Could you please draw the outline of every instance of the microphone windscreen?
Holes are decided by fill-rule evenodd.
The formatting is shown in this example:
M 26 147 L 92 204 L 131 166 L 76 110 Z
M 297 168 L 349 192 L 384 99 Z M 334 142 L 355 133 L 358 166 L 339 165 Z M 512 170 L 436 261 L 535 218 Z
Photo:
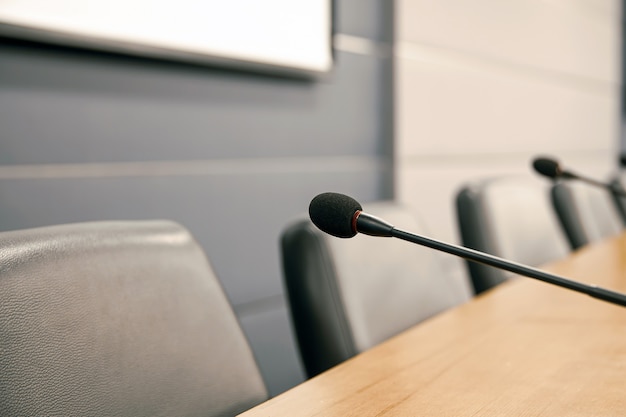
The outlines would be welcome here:
M 317 195 L 311 202 L 309 206 L 309 214 L 312 221 L 319 229 L 331 235 L 342 238 L 349 238 L 356 235 L 356 230 L 354 230 L 352 224 L 355 213 L 362 210 L 361 205 L 355 200 L 345 195 L 337 193 L 328 192 Z
M 546 158 L 536 158 L 533 162 L 533 166 L 536 171 L 541 174 L 547 177 L 552 178 L 556 178 L 561 175 L 561 171 L 558 162 L 552 159 Z

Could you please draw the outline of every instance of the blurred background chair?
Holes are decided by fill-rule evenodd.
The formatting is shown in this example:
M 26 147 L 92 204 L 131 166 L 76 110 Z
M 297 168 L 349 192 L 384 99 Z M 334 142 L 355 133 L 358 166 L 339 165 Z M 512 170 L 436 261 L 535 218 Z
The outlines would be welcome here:
M 553 185 L 551 191 L 552 201 L 561 224 L 570 242 L 571 248 L 576 249 L 593 242 L 621 233 L 625 227 L 612 194 L 604 189 L 589 185 L 585 183 L 564 180 Z
M 534 267 L 566 256 L 570 251 L 567 239 L 560 226 L 551 204 L 549 194 L 549 186 L 537 180 L 520 176 L 505 176 L 497 178 L 478 179 L 462 186 L 457 193 L 456 200 L 457 219 L 462 242 L 464 246 Z M 512 273 L 481 264 L 466 261 L 476 294 L 487 290 L 511 277 Z
M 626 184 L 626 180 L 624 178 L 624 174 L 620 172 L 614 175 L 611 179 L 609 184 L 614 191 L 611 195 L 616 206 L 618 212 L 621 218 L 623 226 L 626 226 L 626 197 L 622 196 L 626 193 L 626 187 L 623 185 Z
M 0 416 L 64 415 L 69 416 L 230 416 L 265 400 L 267 392 L 254 358 L 228 301 L 202 250 L 185 228 L 170 221 L 100 222 L 70 224 L 0 233 Z
M 470 285 L 445 275 L 441 265 L 441 254 L 433 250 L 394 239 L 358 235 L 350 239 L 335 238 L 317 229 L 308 218 L 301 218 L 287 225 L 281 236 L 281 244 L 284 279 L 291 311 L 292 320 L 307 375 L 311 377 L 450 307 L 463 303 L 471 296 Z M 363 206 L 366 212 L 379 216 L 405 230 L 420 233 L 425 229 L 408 209 L 396 203 L 382 201 Z

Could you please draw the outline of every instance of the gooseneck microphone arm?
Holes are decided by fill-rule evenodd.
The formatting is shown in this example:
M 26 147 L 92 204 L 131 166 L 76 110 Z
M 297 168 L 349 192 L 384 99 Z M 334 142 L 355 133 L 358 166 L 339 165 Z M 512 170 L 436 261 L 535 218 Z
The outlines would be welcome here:
M 391 236 L 397 238 L 431 248 L 458 256 L 468 260 L 484 264 L 509 271 L 518 274 L 539 280 L 575 291 L 586 294 L 594 298 L 600 299 L 617 305 L 626 306 L 626 295 L 599 287 L 585 284 L 567 279 L 533 268 L 517 263 L 505 260 L 501 258 L 467 248 L 449 244 L 429 238 L 417 235 L 394 228 L 391 232 Z
M 570 280 L 533 268 L 472 249 L 442 242 L 431 238 L 425 237 L 401 230 L 378 218 L 358 210 L 355 214 L 356 220 L 355 224 L 357 232 L 370 235 L 384 237 L 393 237 L 458 256 L 468 260 L 480 263 L 546 282 L 555 285 L 586 294 L 592 297 L 626 307 L 626 295 L 620 293 Z
M 626 306 L 626 295 L 621 293 L 574 281 L 492 255 L 468 248 L 443 242 L 404 231 L 375 216 L 363 212 L 359 203 L 347 196 L 335 193 L 325 193 L 319 195 L 312 200 L 309 209 L 311 219 L 315 225 L 323 231 L 336 237 L 347 238 L 353 237 L 358 233 L 381 237 L 393 237 L 433 249 L 455 255 L 465 259 L 501 269 L 588 295 L 594 298 L 622 306 Z
M 626 194 L 623 190 L 615 189 L 617 188 L 611 186 L 611 184 L 603 182 L 590 178 L 574 174 L 573 178 L 574 178 L 592 185 L 604 188 L 606 188 L 608 191 L 617 193 L 623 196 L 626 196 Z
M 599 187 L 604 188 L 610 192 L 622 197 L 626 197 L 626 191 L 615 186 L 609 183 L 601 182 L 601 181 L 586 177 L 566 171 L 564 171 L 563 178 L 569 178 L 574 179 Z

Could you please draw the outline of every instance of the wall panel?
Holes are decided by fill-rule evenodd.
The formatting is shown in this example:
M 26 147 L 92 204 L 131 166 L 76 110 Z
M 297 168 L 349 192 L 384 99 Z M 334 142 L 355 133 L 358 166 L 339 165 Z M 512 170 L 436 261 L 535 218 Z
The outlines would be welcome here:
M 392 196 L 391 146 L 392 130 L 392 56 L 374 53 L 379 48 L 391 50 L 392 7 L 375 2 L 341 0 L 337 2 L 336 32 L 368 48 L 337 48 L 335 69 L 326 77 L 310 81 L 45 46 L 0 38 L 0 230 L 88 220 L 168 218 L 186 225 L 208 254 L 243 326 L 272 395 L 295 385 L 304 378 L 289 320 L 289 310 L 284 297 L 278 247 L 279 231 L 295 216 L 305 212 L 312 197 L 323 191 L 340 191 L 368 201 Z
M 620 0 L 594 2 L 586 1 L 552 0 L 501 1 L 493 0 L 447 0 L 434 2 L 426 0 L 398 1 L 396 36 L 399 43 L 415 43 L 434 46 L 475 57 L 541 70 L 562 75 L 588 78 L 613 83 L 620 83 L 619 55 L 614 52 L 620 47 L 621 31 Z
M 617 153 L 620 130 L 621 46 L 621 2 L 609 0 L 600 2 L 555 0 L 508 1 L 476 0 L 470 1 L 448 0 L 435 2 L 399 0 L 395 4 L 396 27 L 394 55 L 395 155 L 394 165 L 396 197 L 418 209 L 431 225 L 434 237 L 460 244 L 454 201 L 457 192 L 464 182 L 476 179 L 511 174 L 527 175 L 542 180 L 531 168 L 531 162 L 538 155 L 553 155 L 574 170 L 603 180 L 617 169 Z M 464 273 L 460 260 L 449 258 L 450 271 Z

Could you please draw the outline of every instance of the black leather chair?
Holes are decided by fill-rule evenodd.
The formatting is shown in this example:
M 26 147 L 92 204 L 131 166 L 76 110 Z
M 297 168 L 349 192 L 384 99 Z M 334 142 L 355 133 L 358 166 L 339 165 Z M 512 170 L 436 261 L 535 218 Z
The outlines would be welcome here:
M 610 181 L 610 185 L 613 191 L 611 195 L 621 219 L 624 226 L 626 226 L 626 190 L 624 177 L 624 173 L 617 173 Z
M 569 239 L 572 248 L 576 249 L 596 241 L 621 233 L 625 227 L 618 210 L 614 198 L 609 191 L 581 182 L 575 182 L 564 180 L 553 185 L 551 193 L 553 204 L 563 228 Z
M 463 245 L 490 254 L 534 267 L 566 256 L 570 251 L 567 239 L 560 226 L 551 204 L 549 194 L 549 186 L 538 180 L 521 176 L 501 176 L 503 177 L 479 179 L 469 182 L 460 188 L 456 197 L 456 208 L 458 224 Z M 476 293 L 481 293 L 509 279 L 513 274 L 496 268 L 468 261 L 467 265 Z
M 186 229 L 170 221 L 129 221 L 80 223 L 4 232 L 0 233 L 0 416 L 109 416 L 124 417 L 155 416 L 231 416 L 265 400 L 268 394 L 246 339 L 218 281 L 202 250 Z
M 311 377 L 351 357 L 436 314 L 465 301 L 471 296 L 470 283 L 448 276 L 443 269 L 439 252 L 398 240 L 360 235 L 350 239 L 335 238 L 318 230 L 306 216 L 292 221 L 283 230 L 281 244 L 284 278 L 294 327 L 307 375 Z M 404 229 L 420 233 L 424 228 L 409 209 L 393 202 L 379 202 L 364 205 L 365 211 L 379 216 Z

